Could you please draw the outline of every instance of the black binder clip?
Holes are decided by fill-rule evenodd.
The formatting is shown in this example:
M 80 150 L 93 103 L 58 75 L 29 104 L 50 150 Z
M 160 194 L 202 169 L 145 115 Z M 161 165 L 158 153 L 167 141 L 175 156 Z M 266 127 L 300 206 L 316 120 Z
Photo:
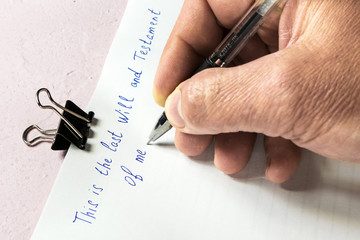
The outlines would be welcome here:
M 41 108 L 46 109 L 52 109 L 61 119 L 58 129 L 52 129 L 46 130 L 42 129 L 36 125 L 32 125 L 27 128 L 24 132 L 22 137 L 24 142 L 29 146 L 34 146 L 41 142 L 52 142 L 51 150 L 67 150 L 72 142 L 76 146 L 81 149 L 85 149 L 86 142 L 89 135 L 90 129 L 90 125 L 94 116 L 94 112 L 90 112 L 87 114 L 71 101 L 67 100 L 64 107 L 54 101 L 48 89 L 42 88 L 37 91 L 36 95 L 37 103 Z M 39 96 L 41 92 L 46 92 L 48 97 L 53 104 L 57 107 L 63 110 L 63 115 L 53 107 L 49 105 L 45 105 L 45 106 L 40 103 Z M 33 129 L 37 129 L 43 135 L 36 137 L 31 140 L 27 140 L 28 135 Z

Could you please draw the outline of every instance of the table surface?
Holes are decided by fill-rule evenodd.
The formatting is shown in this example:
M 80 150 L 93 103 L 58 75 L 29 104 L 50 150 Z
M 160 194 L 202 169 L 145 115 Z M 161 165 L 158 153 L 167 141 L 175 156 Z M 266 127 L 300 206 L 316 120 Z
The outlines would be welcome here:
M 59 120 L 52 111 L 41 109 L 36 105 L 35 94 L 38 89 L 45 87 L 49 89 L 55 101 L 64 104 L 67 99 L 72 100 L 82 108 L 86 107 L 99 79 L 106 56 L 125 9 L 127 0 L 110 0 L 106 1 L 94 0 L 38 0 L 34 1 L 26 0 L 5 0 L 1 2 L 0 15 L 0 56 L 1 98 L 0 109 L 2 119 L 0 154 L 0 204 L 0 239 L 29 239 L 34 229 L 54 182 L 65 155 L 63 151 L 55 152 L 50 149 L 51 144 L 44 143 L 32 148 L 26 146 L 22 141 L 21 137 L 25 128 L 32 124 L 37 124 L 43 128 L 56 128 Z

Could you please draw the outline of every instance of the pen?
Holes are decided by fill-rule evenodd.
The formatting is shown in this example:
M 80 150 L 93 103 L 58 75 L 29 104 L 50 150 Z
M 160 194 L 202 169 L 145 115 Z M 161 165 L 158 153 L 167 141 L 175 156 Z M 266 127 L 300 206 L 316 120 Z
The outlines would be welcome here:
M 207 68 L 220 67 L 224 67 L 228 65 L 245 45 L 248 41 L 257 31 L 269 15 L 273 9 L 275 9 L 282 0 L 257 0 L 248 11 L 245 15 L 235 26 L 214 51 L 193 74 L 195 74 Z M 172 128 L 164 112 L 163 112 L 150 135 L 147 144 L 155 141 Z

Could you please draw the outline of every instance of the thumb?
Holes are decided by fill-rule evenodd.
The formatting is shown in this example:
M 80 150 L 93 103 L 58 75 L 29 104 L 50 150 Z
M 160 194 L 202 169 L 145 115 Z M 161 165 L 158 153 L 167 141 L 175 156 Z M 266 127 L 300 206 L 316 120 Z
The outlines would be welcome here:
M 204 70 L 180 84 L 176 90 L 168 97 L 165 107 L 167 116 L 172 125 L 183 132 L 194 134 L 213 134 L 242 131 L 263 133 L 269 136 L 282 136 L 295 122 L 292 110 L 294 95 L 289 90 L 284 83 L 288 82 L 299 74 L 303 67 L 299 67 L 299 57 L 306 53 L 294 46 L 266 56 L 244 65 L 230 68 L 216 68 Z

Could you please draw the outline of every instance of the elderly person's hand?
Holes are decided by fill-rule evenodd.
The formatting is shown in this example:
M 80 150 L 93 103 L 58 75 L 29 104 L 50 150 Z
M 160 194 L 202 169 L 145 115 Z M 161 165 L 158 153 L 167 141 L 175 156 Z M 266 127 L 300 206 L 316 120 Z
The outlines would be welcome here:
M 266 175 L 269 180 L 275 182 L 285 182 L 297 169 L 300 159 L 300 146 L 322 155 L 344 161 L 360 162 L 360 0 L 288 0 L 282 11 L 278 8 L 237 57 L 234 62 L 235 67 L 207 69 L 193 76 L 191 75 L 202 62 L 215 48 L 224 36 L 237 22 L 252 4 L 252 0 L 186 0 L 161 58 L 154 84 L 154 97 L 159 104 L 165 106 L 168 119 L 177 130 L 175 140 L 177 148 L 185 154 L 191 156 L 201 154 L 208 146 L 215 135 L 215 165 L 226 174 L 233 174 L 244 168 L 250 156 L 257 133 L 263 133 L 265 137 L 265 148 L 267 156 L 267 166 Z

